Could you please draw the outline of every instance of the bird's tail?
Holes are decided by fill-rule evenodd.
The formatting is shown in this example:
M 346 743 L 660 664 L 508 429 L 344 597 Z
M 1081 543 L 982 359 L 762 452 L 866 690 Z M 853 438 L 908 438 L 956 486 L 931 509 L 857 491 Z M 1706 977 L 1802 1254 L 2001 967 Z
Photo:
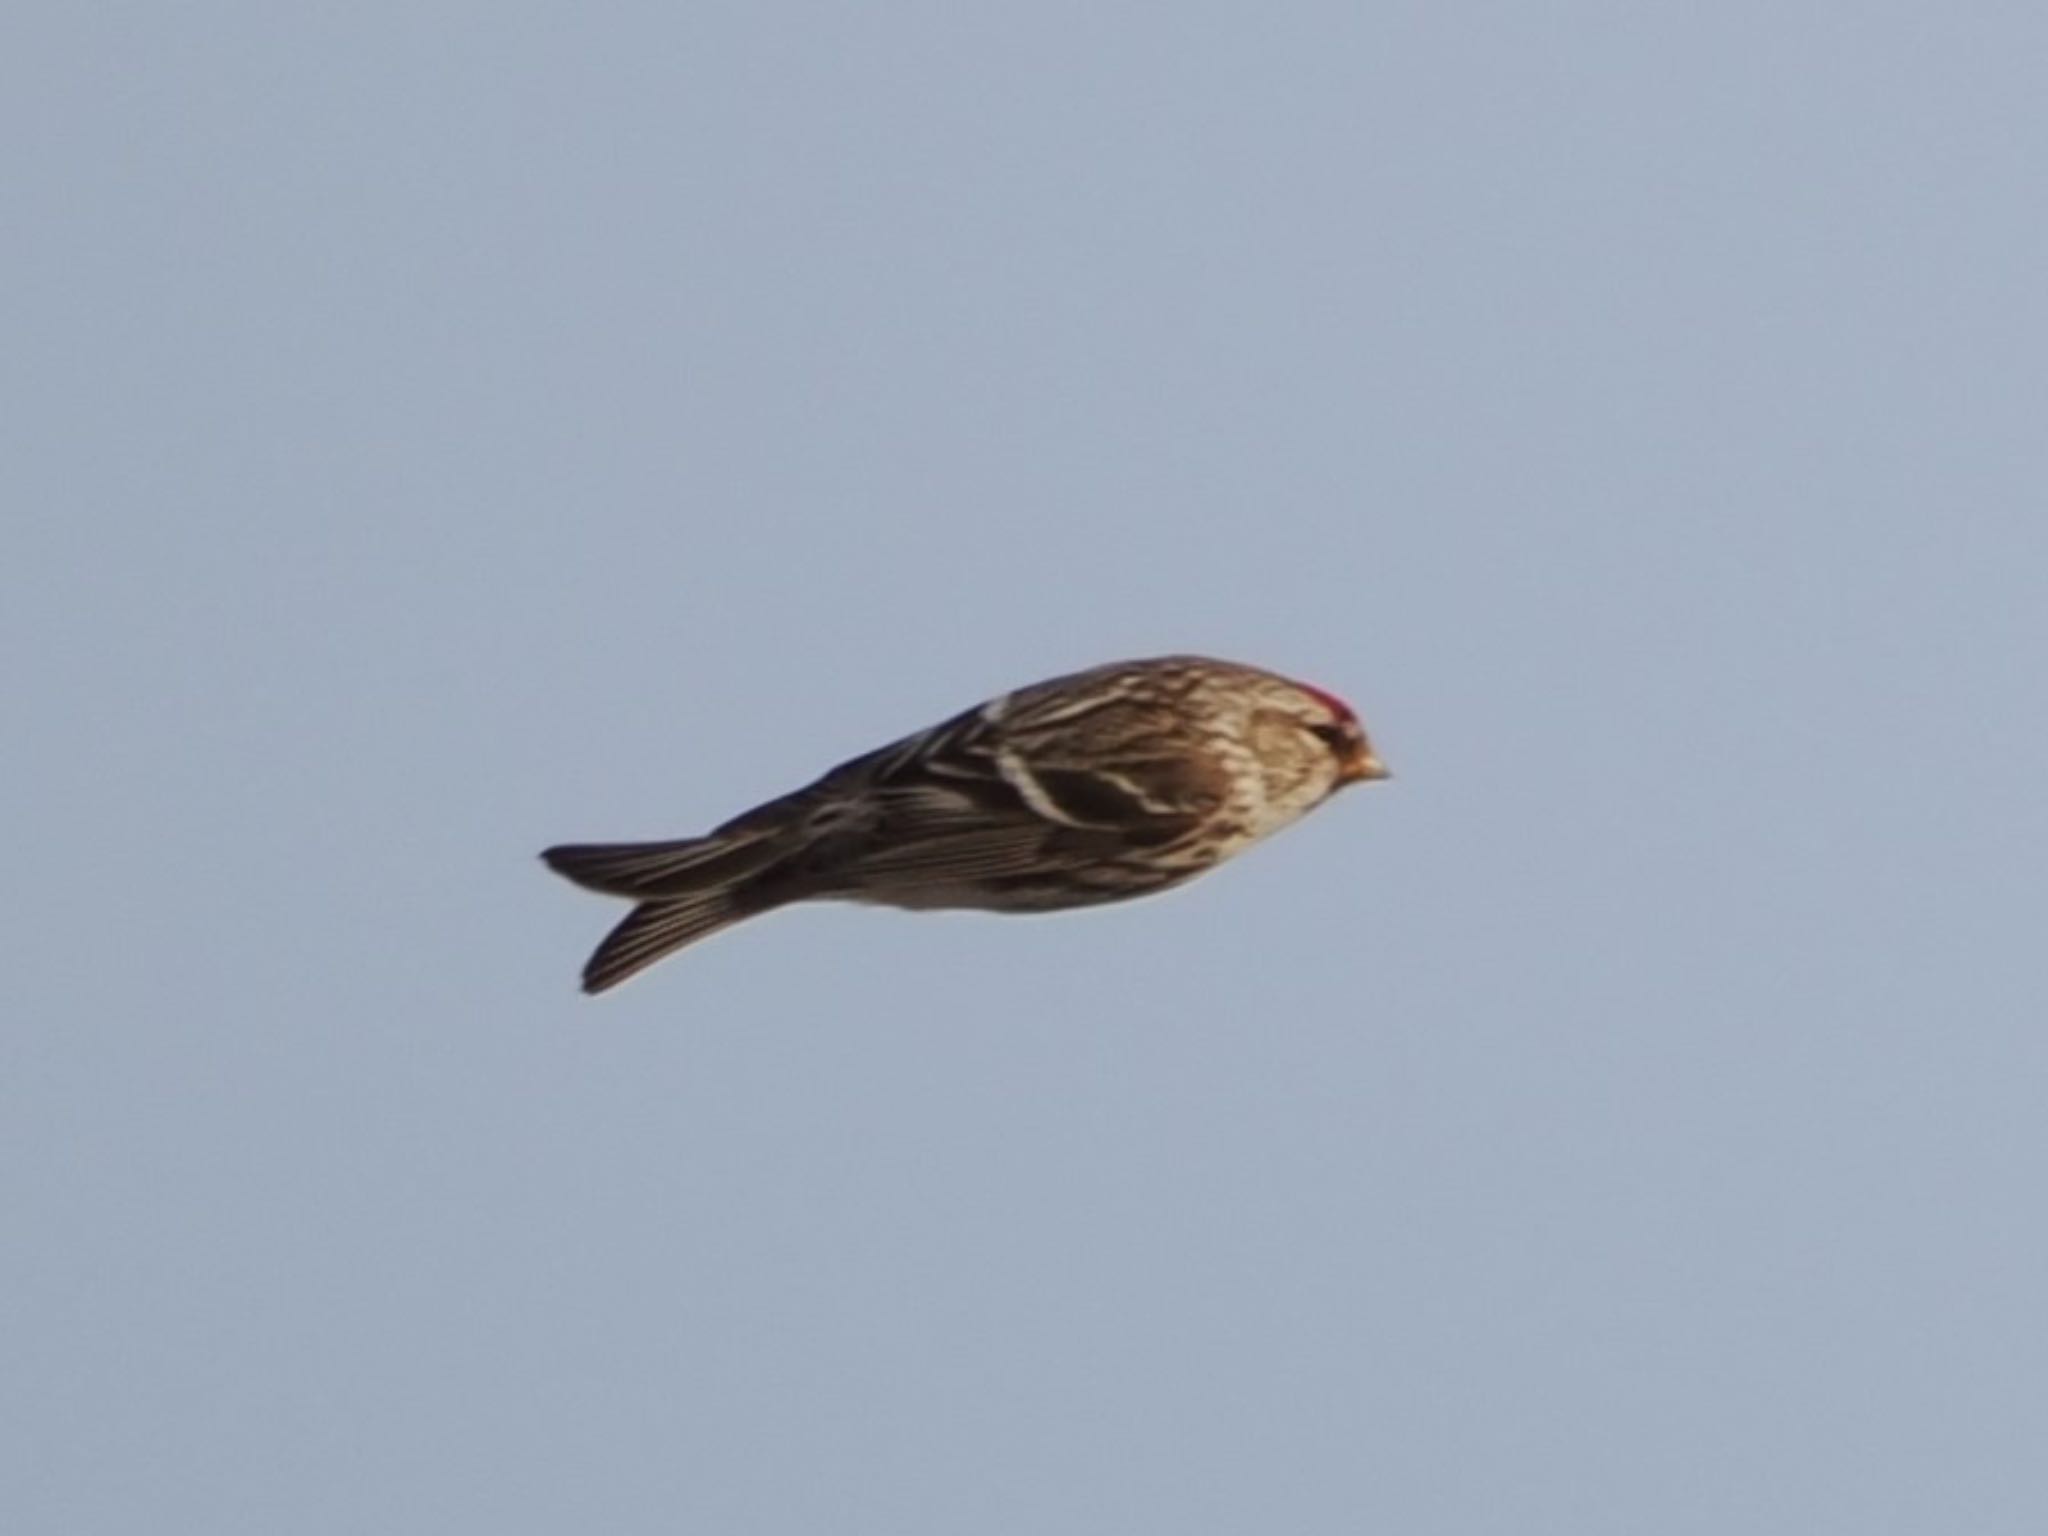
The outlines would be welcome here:
M 688 897 L 640 902 L 597 946 L 581 972 L 584 992 L 595 995 L 620 983 L 673 952 L 762 909 L 742 901 L 730 887 L 716 887 Z
M 582 989 L 593 994 L 607 990 L 678 949 L 780 903 L 763 895 L 755 876 L 775 860 L 776 852 L 765 838 L 714 834 L 704 838 L 658 843 L 565 845 L 546 849 L 541 856 L 553 870 L 587 889 L 635 899 L 639 904 L 602 940 L 585 965 Z
M 758 870 L 773 856 L 760 840 L 714 836 L 665 842 L 562 845 L 546 849 L 540 857 L 558 874 L 593 891 L 645 900 L 686 897 Z

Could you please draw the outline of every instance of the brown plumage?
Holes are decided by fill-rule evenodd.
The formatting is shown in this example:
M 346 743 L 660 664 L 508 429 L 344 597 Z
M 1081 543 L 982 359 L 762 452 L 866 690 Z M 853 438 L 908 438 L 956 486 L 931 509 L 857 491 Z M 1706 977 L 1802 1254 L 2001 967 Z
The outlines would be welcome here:
M 799 900 L 848 899 L 905 907 L 1045 911 L 1126 899 L 1180 884 L 1300 817 L 1345 784 L 1387 776 L 1352 710 L 1332 695 L 1256 668 L 1198 657 L 1176 656 L 1107 665 L 1004 694 L 924 731 L 842 764 L 805 788 L 756 807 L 702 837 L 672 842 L 558 846 L 542 854 L 551 868 L 583 886 L 638 903 L 592 954 L 582 977 L 585 991 L 600 992 L 721 927 Z

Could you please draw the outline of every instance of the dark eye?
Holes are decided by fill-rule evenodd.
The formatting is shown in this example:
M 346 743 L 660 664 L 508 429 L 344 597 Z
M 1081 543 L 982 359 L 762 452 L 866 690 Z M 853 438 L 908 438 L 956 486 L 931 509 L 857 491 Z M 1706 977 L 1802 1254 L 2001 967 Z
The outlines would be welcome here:
M 1348 746 L 1350 739 L 1349 729 L 1344 725 L 1336 723 L 1310 725 L 1309 731 L 1334 751 L 1339 751 Z

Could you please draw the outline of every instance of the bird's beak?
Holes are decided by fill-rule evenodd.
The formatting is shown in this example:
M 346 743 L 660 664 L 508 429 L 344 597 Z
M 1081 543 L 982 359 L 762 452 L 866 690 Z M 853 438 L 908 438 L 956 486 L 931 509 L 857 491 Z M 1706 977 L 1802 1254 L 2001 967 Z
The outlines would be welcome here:
M 1341 785 L 1359 782 L 1383 780 L 1390 777 L 1390 771 L 1370 748 L 1361 743 L 1342 760 L 1337 781 Z

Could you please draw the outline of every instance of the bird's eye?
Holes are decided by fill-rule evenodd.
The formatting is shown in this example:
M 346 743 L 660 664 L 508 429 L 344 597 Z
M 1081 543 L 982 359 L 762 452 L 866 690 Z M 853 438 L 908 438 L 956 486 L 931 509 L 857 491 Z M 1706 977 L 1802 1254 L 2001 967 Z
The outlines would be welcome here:
M 1349 728 L 1339 723 L 1311 724 L 1309 731 L 1334 751 L 1339 751 L 1348 746 L 1350 738 Z

